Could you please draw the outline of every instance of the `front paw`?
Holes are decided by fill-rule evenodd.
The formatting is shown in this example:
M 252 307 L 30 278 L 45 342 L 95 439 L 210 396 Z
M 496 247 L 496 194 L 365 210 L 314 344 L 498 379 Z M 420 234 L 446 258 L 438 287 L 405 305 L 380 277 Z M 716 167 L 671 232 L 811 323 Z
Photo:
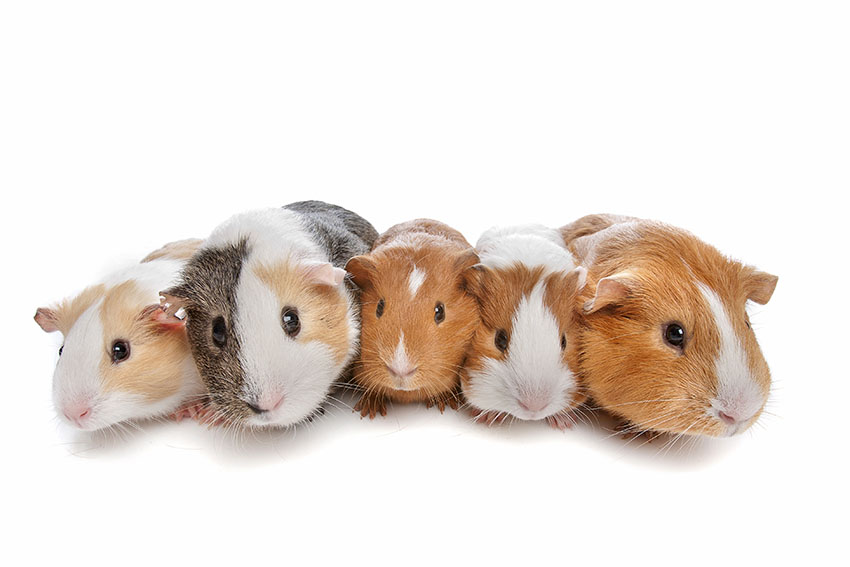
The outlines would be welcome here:
M 352 411 L 359 412 L 362 418 L 367 416 L 371 419 L 373 419 L 379 414 L 382 416 L 386 416 L 386 398 L 379 396 L 363 394 Z
M 426 405 L 427 409 L 436 406 L 442 414 L 447 406 L 456 411 L 458 408 L 458 394 L 454 391 L 448 391 L 435 397 L 427 399 Z
M 623 440 L 632 441 L 640 437 L 644 438 L 645 442 L 650 443 L 661 434 L 657 431 L 641 429 L 639 426 L 628 421 L 619 421 L 614 427 L 616 433 L 618 433 Z
M 567 429 L 572 429 L 576 422 L 570 411 L 563 411 L 545 418 L 547 423 L 550 427 L 564 432 Z
M 500 424 L 504 421 L 508 414 L 504 412 L 490 411 L 481 410 L 474 407 L 470 412 L 474 422 L 486 424 L 488 426 L 492 426 L 495 424 Z

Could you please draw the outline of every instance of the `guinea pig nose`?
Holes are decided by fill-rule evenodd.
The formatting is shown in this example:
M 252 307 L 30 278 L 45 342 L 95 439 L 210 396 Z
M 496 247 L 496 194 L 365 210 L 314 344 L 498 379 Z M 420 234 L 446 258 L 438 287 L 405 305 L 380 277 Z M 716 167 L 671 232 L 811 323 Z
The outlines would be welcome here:
M 254 403 L 246 401 L 246 405 L 256 414 L 260 414 L 275 410 L 279 408 L 283 402 L 284 398 L 283 394 L 278 396 L 260 399 Z
M 518 403 L 520 407 L 527 411 L 532 412 L 538 412 L 543 410 L 548 404 L 548 400 L 542 397 L 535 398 L 519 399 Z
M 415 374 L 418 368 L 408 364 L 408 365 L 399 366 L 395 365 L 388 365 L 387 367 L 390 373 L 396 377 L 400 379 L 405 379 L 410 377 Z
M 719 418 L 725 423 L 731 425 L 735 424 L 738 420 L 733 416 L 723 411 L 719 411 L 718 414 Z

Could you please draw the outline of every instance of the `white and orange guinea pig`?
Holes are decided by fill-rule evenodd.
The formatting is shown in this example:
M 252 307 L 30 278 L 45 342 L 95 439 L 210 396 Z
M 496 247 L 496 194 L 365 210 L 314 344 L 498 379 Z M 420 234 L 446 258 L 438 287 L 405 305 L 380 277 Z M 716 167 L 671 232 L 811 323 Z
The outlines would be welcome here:
M 200 240 L 187 240 L 170 244 L 149 255 L 140 263 L 119 271 L 52 308 L 39 308 L 34 318 L 45 332 L 60 331 L 64 338 L 53 379 L 53 397 L 58 416 L 80 430 L 99 430 L 130 420 L 139 420 L 172 414 L 184 403 L 203 395 L 204 388 L 191 355 L 183 321 L 166 313 L 160 306 L 159 290 L 173 283 L 186 260 L 200 244 Z
M 577 293 L 584 286 L 586 271 L 576 264 L 557 230 L 538 225 L 526 225 L 514 227 L 490 229 L 481 236 L 476 246 L 481 262 L 466 273 L 466 287 L 476 298 L 480 307 L 481 322 L 469 351 L 462 377 L 463 394 L 477 419 L 491 423 L 510 417 L 526 420 L 546 420 L 550 425 L 562 429 L 572 424 L 571 410 L 585 401 L 585 396 L 575 377 L 574 320 Z
M 778 278 L 732 260 L 684 230 L 653 221 L 609 215 L 590 215 L 560 229 L 565 242 L 588 271 L 588 285 L 579 300 L 583 309 L 578 340 L 581 379 L 595 403 L 626 421 L 633 432 L 647 431 L 694 435 L 728 436 L 743 432 L 759 418 L 768 396 L 772 379 L 747 315 L 747 301 L 765 304 L 771 299 Z
M 442 223 L 425 218 L 394 225 L 378 238 L 369 254 L 354 257 L 345 266 L 362 292 L 361 346 L 353 377 L 364 391 L 355 409 L 365 416 L 385 415 L 388 401 L 404 403 L 423 401 L 443 411 L 446 405 L 457 409 L 459 376 L 466 350 L 479 321 L 476 301 L 465 291 L 463 273 L 479 260 L 471 246 L 459 232 Z

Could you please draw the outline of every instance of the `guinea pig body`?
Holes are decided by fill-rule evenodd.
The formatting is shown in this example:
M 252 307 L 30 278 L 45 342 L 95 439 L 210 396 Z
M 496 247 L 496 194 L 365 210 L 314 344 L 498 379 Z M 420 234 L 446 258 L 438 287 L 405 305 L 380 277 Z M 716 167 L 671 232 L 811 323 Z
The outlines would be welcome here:
M 589 272 L 588 286 L 579 299 L 583 311 L 578 338 L 581 380 L 597 404 L 627 421 L 634 430 L 727 436 L 742 432 L 757 420 L 767 399 L 770 386 L 770 373 L 749 323 L 746 307 L 748 301 L 764 304 L 770 299 L 778 278 L 729 259 L 688 232 L 659 222 L 609 215 L 591 215 L 561 228 L 566 243 Z
M 346 209 L 316 201 L 294 203 L 283 208 L 259 210 L 238 214 L 216 228 L 200 250 L 187 262 L 179 284 L 162 293 L 170 311 L 182 307 L 187 313 L 187 329 L 192 352 L 209 393 L 208 419 L 254 427 L 280 427 L 295 424 L 311 417 L 322 405 L 334 381 L 339 377 L 357 350 L 359 331 L 359 314 L 355 293 L 346 286 L 343 266 L 350 257 L 368 251 L 377 234 L 368 222 Z
M 365 390 L 355 409 L 365 416 L 386 415 L 387 401 L 405 403 L 423 401 L 443 411 L 445 406 L 457 407 L 459 376 L 467 346 L 478 323 L 477 302 L 463 289 L 463 272 L 479 260 L 471 246 L 459 232 L 442 223 L 427 219 L 418 219 L 393 226 L 380 237 L 369 254 L 352 258 L 346 267 L 362 292 L 363 311 L 360 354 L 354 370 L 354 380 Z
M 584 284 L 585 270 L 577 267 L 557 230 L 537 225 L 491 229 L 483 234 L 476 245 L 481 263 L 467 273 L 467 287 L 480 303 L 481 322 L 469 352 L 462 377 L 463 394 L 475 411 L 491 420 L 512 416 L 526 420 L 547 420 L 551 425 L 562 428 L 571 424 L 568 411 L 583 402 L 584 397 L 574 375 L 573 320 L 576 293 Z
M 201 394 L 204 390 L 189 349 L 183 321 L 167 314 L 160 306 L 159 290 L 173 283 L 185 262 L 186 251 L 198 248 L 200 241 L 190 240 L 170 244 L 151 254 L 141 263 L 111 274 L 105 280 L 52 308 L 39 308 L 34 319 L 47 332 L 60 331 L 64 338 L 53 380 L 53 396 L 57 414 L 81 430 L 103 429 L 124 421 L 151 418 L 172 413 L 183 403 Z

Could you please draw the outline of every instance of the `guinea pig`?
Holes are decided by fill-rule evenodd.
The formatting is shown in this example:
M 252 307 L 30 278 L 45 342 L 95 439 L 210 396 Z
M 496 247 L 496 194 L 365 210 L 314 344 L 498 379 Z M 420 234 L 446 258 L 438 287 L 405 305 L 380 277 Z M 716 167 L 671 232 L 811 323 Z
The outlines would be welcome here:
M 580 379 L 597 405 L 626 421 L 631 430 L 696 435 L 729 436 L 742 432 L 758 419 L 767 399 L 771 382 L 769 370 L 752 330 L 746 309 L 748 300 L 766 305 L 774 291 L 778 278 L 723 256 L 719 251 L 684 230 L 654 221 L 609 215 L 591 215 L 560 229 L 567 245 L 588 270 L 588 286 L 579 299 L 582 309 L 578 337 Z
M 393 226 L 379 237 L 369 254 L 353 257 L 345 266 L 362 293 L 363 307 L 360 354 L 354 369 L 354 379 L 364 391 L 355 408 L 363 416 L 386 415 L 387 401 L 405 403 L 423 401 L 430 407 L 435 404 L 442 412 L 447 405 L 457 410 L 459 376 L 467 346 L 478 323 L 477 303 L 464 289 L 463 271 L 478 262 L 478 257 L 460 232 L 440 222 L 427 219 L 418 219 Z
M 557 230 L 538 225 L 525 225 L 491 229 L 482 235 L 475 246 L 481 262 L 466 272 L 466 287 L 479 303 L 481 320 L 468 354 L 462 377 L 463 394 L 477 418 L 493 423 L 509 416 L 525 420 L 545 420 L 554 427 L 562 429 L 572 424 L 570 410 L 584 402 L 585 396 L 575 378 L 574 317 L 576 295 L 585 283 L 586 271 L 576 265 Z
M 343 266 L 352 256 L 367 253 L 378 234 L 371 225 L 359 216 L 343 208 L 317 201 L 297 202 L 280 208 L 258 210 L 237 214 L 216 228 L 183 270 L 179 283 L 163 292 L 163 301 L 170 312 L 182 308 L 186 311 L 189 342 L 199 371 L 209 391 L 207 421 L 254 427 L 285 427 L 307 420 L 320 410 L 333 383 L 340 377 L 357 351 L 359 332 L 359 307 L 355 291 L 349 288 Z
M 140 263 L 111 274 L 101 282 L 51 308 L 38 308 L 35 321 L 46 332 L 60 331 L 64 337 L 53 379 L 53 399 L 58 415 L 74 427 L 84 430 L 102 429 L 130 420 L 137 420 L 172 414 L 183 404 L 202 394 L 204 389 L 190 352 L 183 321 L 166 313 L 160 306 L 158 291 L 174 282 L 187 257 L 200 245 L 200 240 L 186 240 L 167 245 L 151 254 Z

